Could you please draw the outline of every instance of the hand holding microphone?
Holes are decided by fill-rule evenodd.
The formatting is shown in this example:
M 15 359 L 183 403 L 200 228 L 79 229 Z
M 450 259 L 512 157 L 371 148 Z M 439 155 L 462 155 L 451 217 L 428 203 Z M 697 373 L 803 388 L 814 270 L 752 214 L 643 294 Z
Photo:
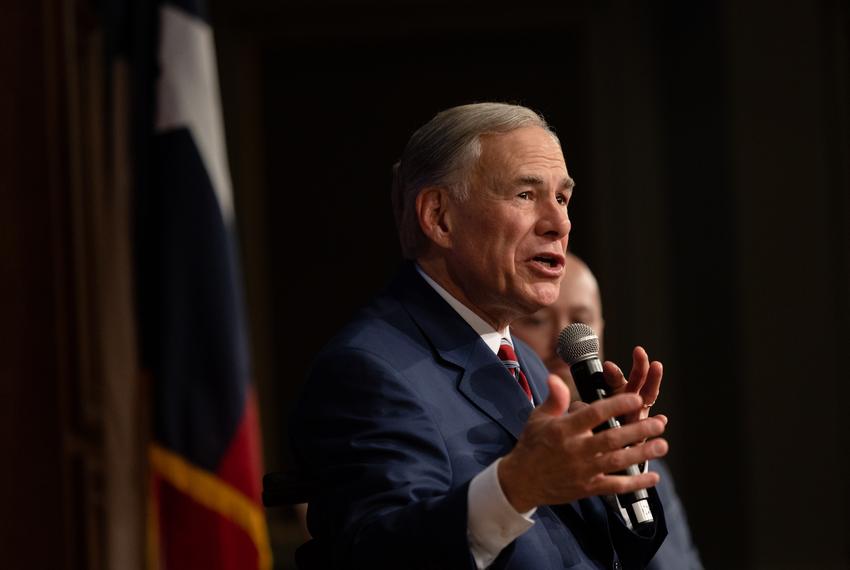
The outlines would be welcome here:
M 654 439 L 643 445 L 636 444 L 661 435 L 666 427 L 664 419 L 651 418 L 624 424 L 622 428 L 594 433 L 593 429 L 605 422 L 644 415 L 645 389 L 656 392 L 660 376 L 654 377 L 645 352 L 636 350 L 636 365 L 628 383 L 613 363 L 606 363 L 610 384 L 602 386 L 617 393 L 603 399 L 589 400 L 587 404 L 566 414 L 572 395 L 564 382 L 554 374 L 549 377 L 549 394 L 545 401 L 533 410 L 514 448 L 502 458 L 498 468 L 499 481 L 509 503 L 519 512 L 525 512 L 536 506 L 568 503 L 574 500 L 594 496 L 621 495 L 656 485 L 659 476 L 654 472 L 627 474 L 628 467 L 667 454 L 667 443 L 662 439 Z
M 587 403 L 603 400 L 617 393 L 632 392 L 640 394 L 646 402 L 642 408 L 623 417 L 624 424 L 647 418 L 649 409 L 658 395 L 662 372 L 661 364 L 657 362 L 650 363 L 643 348 L 637 347 L 633 354 L 633 365 L 628 382 L 618 367 L 610 363 L 603 365 L 599 358 L 599 339 L 590 327 L 582 323 L 573 323 L 561 331 L 558 341 L 557 352 L 568 365 L 582 400 Z M 627 514 L 632 526 L 637 529 L 654 521 L 645 488 L 634 491 L 619 493 L 618 497 Z M 620 429 L 622 425 L 618 418 L 612 417 L 593 428 L 594 434 L 610 429 Z M 624 475 L 640 475 L 640 470 L 637 465 L 630 465 L 618 473 Z M 602 368 L 608 368 L 608 381 Z M 662 422 L 667 420 L 662 416 Z

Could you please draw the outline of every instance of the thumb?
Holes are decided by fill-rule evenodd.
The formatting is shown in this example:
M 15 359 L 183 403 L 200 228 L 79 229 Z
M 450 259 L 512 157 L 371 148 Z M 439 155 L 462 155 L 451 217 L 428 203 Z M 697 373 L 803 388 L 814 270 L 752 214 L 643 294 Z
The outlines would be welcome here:
M 561 416 L 568 408 L 570 404 L 571 396 L 568 388 L 561 378 L 551 373 L 548 378 L 549 395 L 543 403 L 537 408 L 542 412 L 552 416 Z

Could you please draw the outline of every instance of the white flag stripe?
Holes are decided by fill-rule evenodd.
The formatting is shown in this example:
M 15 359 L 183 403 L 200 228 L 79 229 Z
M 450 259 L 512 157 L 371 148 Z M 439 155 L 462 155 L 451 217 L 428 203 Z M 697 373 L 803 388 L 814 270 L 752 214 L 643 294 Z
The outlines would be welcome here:
M 160 9 L 160 50 L 159 55 L 160 75 L 157 87 L 157 114 L 155 124 L 156 131 L 161 132 L 178 128 L 187 128 L 195 142 L 212 183 L 226 225 L 230 226 L 233 220 L 232 186 L 227 159 L 212 30 L 206 22 L 172 6 L 164 5 Z

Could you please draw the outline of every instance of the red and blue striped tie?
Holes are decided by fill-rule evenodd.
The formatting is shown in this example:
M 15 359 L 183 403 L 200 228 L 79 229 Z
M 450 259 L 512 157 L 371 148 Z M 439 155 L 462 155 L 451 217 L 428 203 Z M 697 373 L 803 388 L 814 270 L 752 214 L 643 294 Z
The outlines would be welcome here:
M 525 393 L 529 400 L 533 405 L 533 397 L 526 377 L 520 368 L 514 349 L 509 339 L 503 337 L 498 352 L 498 356 L 504 365 L 517 381 Z

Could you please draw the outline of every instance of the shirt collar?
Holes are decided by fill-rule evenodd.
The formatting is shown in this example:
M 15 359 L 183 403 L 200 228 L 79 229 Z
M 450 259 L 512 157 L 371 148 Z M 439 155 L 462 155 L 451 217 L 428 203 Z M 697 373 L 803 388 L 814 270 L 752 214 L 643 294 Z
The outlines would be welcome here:
M 488 347 L 492 350 L 494 354 L 498 353 L 502 338 L 506 338 L 513 344 L 510 332 L 509 327 L 505 327 L 503 331 L 498 331 L 453 296 L 429 276 L 425 272 L 418 264 L 415 264 L 416 270 L 431 287 L 445 300 L 482 339 Z

